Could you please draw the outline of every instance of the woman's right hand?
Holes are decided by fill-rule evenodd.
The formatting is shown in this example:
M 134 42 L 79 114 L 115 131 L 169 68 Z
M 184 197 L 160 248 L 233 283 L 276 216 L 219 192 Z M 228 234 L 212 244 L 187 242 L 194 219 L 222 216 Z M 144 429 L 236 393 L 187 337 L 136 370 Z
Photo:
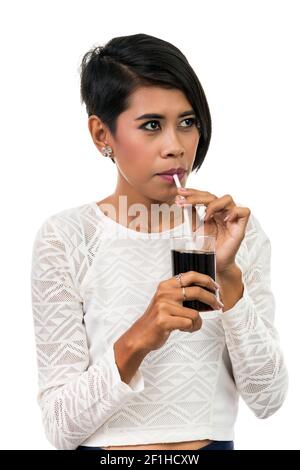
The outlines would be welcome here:
M 193 271 L 189 271 L 182 274 L 180 282 L 175 276 L 159 283 L 156 291 L 146 311 L 131 327 L 126 333 L 130 334 L 132 342 L 136 343 L 137 350 L 149 352 L 158 349 L 164 345 L 173 330 L 178 330 L 186 332 L 193 332 L 199 330 L 202 325 L 202 320 L 198 311 L 193 309 L 183 307 L 183 291 L 182 287 L 185 287 L 185 300 L 199 300 L 211 306 L 213 310 L 219 310 L 222 306 L 215 294 L 218 288 L 218 286 L 212 278 L 207 275 Z

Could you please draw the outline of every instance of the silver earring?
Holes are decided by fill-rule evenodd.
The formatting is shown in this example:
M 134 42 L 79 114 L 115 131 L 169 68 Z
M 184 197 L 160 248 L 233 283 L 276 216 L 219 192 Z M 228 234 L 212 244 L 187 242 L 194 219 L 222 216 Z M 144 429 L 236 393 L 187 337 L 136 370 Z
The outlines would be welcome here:
M 101 151 L 102 151 L 103 156 L 108 157 L 110 157 L 112 154 L 112 148 L 109 146 L 104 146 L 106 147 L 102 147 Z

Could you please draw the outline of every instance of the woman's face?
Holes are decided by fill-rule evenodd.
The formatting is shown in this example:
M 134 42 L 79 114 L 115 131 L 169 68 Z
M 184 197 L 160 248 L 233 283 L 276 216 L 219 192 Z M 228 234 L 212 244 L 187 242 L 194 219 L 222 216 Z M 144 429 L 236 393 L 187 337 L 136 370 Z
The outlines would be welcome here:
M 113 155 L 119 174 L 116 194 L 125 194 L 139 202 L 162 202 L 173 203 L 177 192 L 174 180 L 161 177 L 157 174 L 173 168 L 182 168 L 187 172 L 180 176 L 181 185 L 185 186 L 187 178 L 192 169 L 200 136 L 197 126 L 197 120 L 191 105 L 182 91 L 175 89 L 167 89 L 154 87 L 141 87 L 132 94 L 130 107 L 118 116 L 115 139 L 110 137 L 109 144 L 113 149 Z M 163 117 L 140 117 L 146 114 L 158 114 Z

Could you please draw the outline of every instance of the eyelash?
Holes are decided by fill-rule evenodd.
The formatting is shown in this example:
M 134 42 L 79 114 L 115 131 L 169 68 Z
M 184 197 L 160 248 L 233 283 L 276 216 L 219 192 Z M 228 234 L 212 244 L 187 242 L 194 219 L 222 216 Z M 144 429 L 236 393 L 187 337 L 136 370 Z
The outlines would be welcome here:
M 151 120 L 149 121 L 148 121 L 141 126 L 139 127 L 141 128 L 146 130 L 147 131 L 154 132 L 158 129 L 148 129 L 145 127 L 147 124 L 155 122 L 155 123 L 159 123 L 161 121 L 155 120 Z M 196 124 L 196 119 L 194 118 L 187 118 L 182 121 L 186 121 L 188 120 L 192 121 L 192 125 L 185 127 L 188 128 L 189 128 Z

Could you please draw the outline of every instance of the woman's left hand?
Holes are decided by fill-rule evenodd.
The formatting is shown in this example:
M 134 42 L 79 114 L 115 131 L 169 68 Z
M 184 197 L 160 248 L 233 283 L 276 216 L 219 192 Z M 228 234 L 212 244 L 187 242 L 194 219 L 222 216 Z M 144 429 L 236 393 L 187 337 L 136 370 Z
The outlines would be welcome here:
M 246 207 L 238 207 L 231 196 L 227 194 L 219 198 L 211 193 L 190 188 L 183 191 L 184 188 L 178 188 L 177 191 L 180 196 L 184 196 L 186 199 L 182 206 L 189 205 L 195 206 L 198 204 L 203 204 L 206 206 L 205 231 L 205 235 L 214 235 L 216 238 L 216 269 L 218 275 L 222 275 L 235 266 L 235 257 L 242 241 L 245 235 L 247 223 L 251 213 L 250 209 Z M 176 202 L 180 199 L 177 195 Z

